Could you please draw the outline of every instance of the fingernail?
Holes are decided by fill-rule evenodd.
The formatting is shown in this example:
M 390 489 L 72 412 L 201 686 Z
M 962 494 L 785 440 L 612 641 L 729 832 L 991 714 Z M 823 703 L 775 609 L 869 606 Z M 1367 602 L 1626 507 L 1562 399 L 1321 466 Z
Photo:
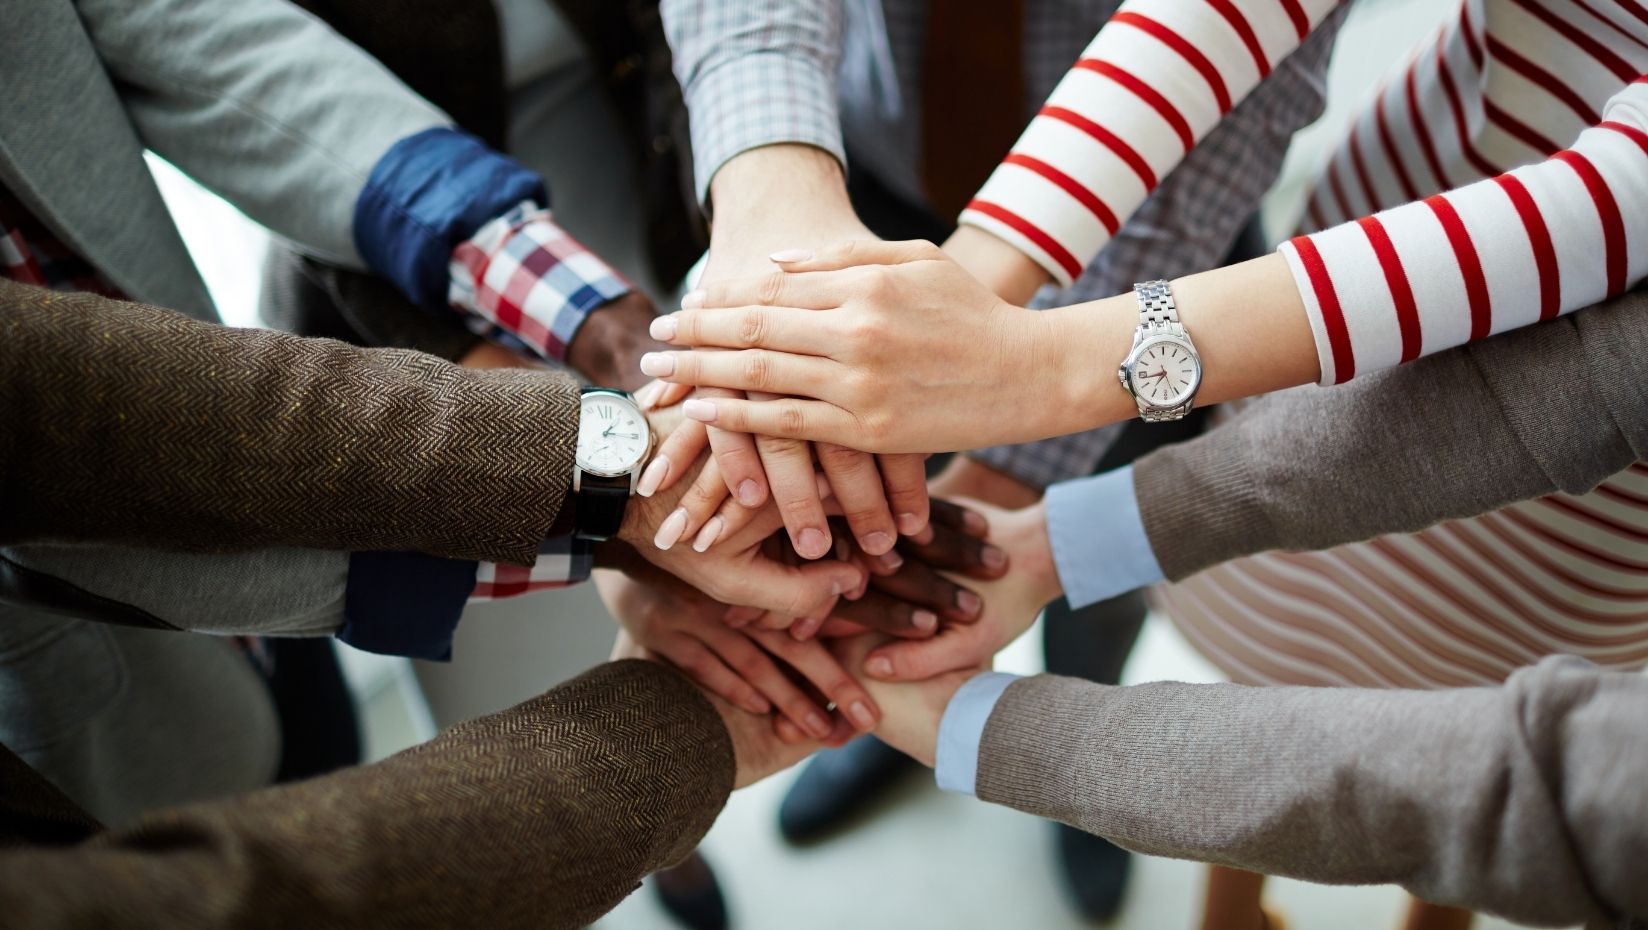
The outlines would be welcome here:
M 771 705 L 766 699 L 758 695 L 753 695 L 746 701 L 746 709 L 756 714 L 765 714 L 771 711 Z
M 636 493 L 643 497 L 651 497 L 667 477 L 669 472 L 670 464 L 667 456 L 659 455 L 644 470 L 636 485 Z
M 976 615 L 982 607 L 982 599 L 974 592 L 963 589 L 957 592 L 955 600 L 958 607 L 968 616 Z
M 633 397 L 643 411 L 651 410 L 663 388 L 662 382 L 653 381 L 644 386 Z
M 725 520 L 719 516 L 715 516 L 706 523 L 693 542 L 692 547 L 696 552 L 703 553 L 715 543 L 725 524 Z
M 761 485 L 752 479 L 746 479 L 738 485 L 737 498 L 740 504 L 748 508 L 756 508 L 762 501 Z
M 678 508 L 670 514 L 657 531 L 654 542 L 656 547 L 661 550 L 667 550 L 677 543 L 686 530 L 688 521 L 688 514 L 685 508 Z
M 982 535 L 988 531 L 988 522 L 982 515 L 970 510 L 963 510 L 963 517 L 964 529 L 973 535 Z
M 876 531 L 865 535 L 860 541 L 862 548 L 871 555 L 882 555 L 890 551 L 894 544 L 894 539 L 885 532 Z
M 985 567 L 994 570 L 998 570 L 1006 566 L 1008 560 L 1005 551 L 993 545 L 985 545 L 981 553 L 981 560 Z
M 821 714 L 814 712 L 808 714 L 805 719 L 806 728 L 818 739 L 827 738 L 830 732 L 829 724 Z
M 857 728 L 863 731 L 873 730 L 877 722 L 866 704 L 861 701 L 855 701 L 847 709 L 847 714 Z
M 937 628 L 938 618 L 936 614 L 930 611 L 922 609 L 912 612 L 912 625 L 921 632 L 931 632 Z
M 666 377 L 673 374 L 676 368 L 674 356 L 668 353 L 644 353 L 640 360 L 640 368 L 643 374 L 653 377 Z
M 683 414 L 688 418 L 707 423 L 715 422 L 717 413 L 715 403 L 700 399 L 691 399 L 684 402 L 682 406 Z
M 884 657 L 875 657 L 868 660 L 865 667 L 867 673 L 873 677 L 880 678 L 890 678 L 894 672 L 891 661 Z
M 652 320 L 649 330 L 651 337 L 660 341 L 667 342 L 673 339 L 677 333 L 678 321 L 672 316 L 661 316 Z
M 822 557 L 828 553 L 830 544 L 828 536 L 823 532 L 816 528 L 809 527 L 802 530 L 796 538 L 796 551 L 805 558 L 814 559 Z
M 776 251 L 769 256 L 770 260 L 780 264 L 802 262 L 811 260 L 814 256 L 814 252 L 810 250 L 796 249 Z
M 688 292 L 683 296 L 680 304 L 682 309 L 697 309 L 703 307 L 705 300 L 705 292 L 700 289 Z
M 925 522 L 915 513 L 904 513 L 898 515 L 896 520 L 899 531 L 902 535 L 911 536 L 921 531 Z
M 877 557 L 877 564 L 885 571 L 889 573 L 895 572 L 904 565 L 904 560 L 895 549 Z

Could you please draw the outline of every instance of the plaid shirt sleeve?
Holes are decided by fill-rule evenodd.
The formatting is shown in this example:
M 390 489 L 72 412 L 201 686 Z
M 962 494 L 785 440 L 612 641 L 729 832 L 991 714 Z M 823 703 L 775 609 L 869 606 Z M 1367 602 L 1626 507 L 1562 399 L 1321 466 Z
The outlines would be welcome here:
M 592 311 L 634 289 L 621 275 L 553 222 L 551 212 L 526 200 L 480 228 L 472 237 L 458 244 L 451 255 L 449 303 L 472 316 L 473 323 L 482 334 L 515 347 L 523 347 L 544 358 L 561 362 L 578 328 Z
M 843 0 L 662 0 L 661 14 L 690 116 L 697 188 L 700 201 L 707 203 L 710 180 L 725 163 L 746 150 L 781 143 L 809 144 L 827 151 L 846 164 L 836 93 L 836 77 L 842 52 Z

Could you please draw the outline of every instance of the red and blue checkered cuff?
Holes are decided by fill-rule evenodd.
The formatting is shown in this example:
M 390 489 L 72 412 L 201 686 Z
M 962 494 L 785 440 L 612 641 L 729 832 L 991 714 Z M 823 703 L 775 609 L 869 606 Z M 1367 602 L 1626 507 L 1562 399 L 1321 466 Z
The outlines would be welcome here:
M 588 580 L 593 566 L 593 554 L 588 546 L 578 544 L 571 535 L 547 539 L 540 546 L 537 560 L 532 567 L 486 562 L 478 563 L 475 586 L 469 597 L 470 602 L 502 599 L 539 591 L 568 587 Z
M 528 200 L 483 226 L 474 236 L 456 246 L 451 257 L 449 301 L 455 306 L 491 324 L 546 360 L 564 361 L 567 347 L 588 315 L 597 308 L 631 291 L 634 287 L 617 272 L 553 222 L 549 211 Z

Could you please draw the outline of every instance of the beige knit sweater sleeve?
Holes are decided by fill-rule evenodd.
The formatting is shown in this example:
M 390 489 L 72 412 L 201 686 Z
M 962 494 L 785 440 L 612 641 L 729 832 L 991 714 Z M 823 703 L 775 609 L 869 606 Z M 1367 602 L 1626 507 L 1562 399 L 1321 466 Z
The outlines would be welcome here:
M 1532 925 L 1617 924 L 1648 916 L 1648 676 L 1600 671 L 1582 660 L 1560 656 L 1516 673 L 1502 687 L 1431 691 L 1295 688 L 1165 683 L 1117 688 L 1050 676 L 1023 679 L 1007 688 L 987 724 L 979 752 L 978 797 L 1067 823 L 1143 853 L 1208 861 L 1324 883 L 1398 883 L 1426 900 L 1478 909 Z

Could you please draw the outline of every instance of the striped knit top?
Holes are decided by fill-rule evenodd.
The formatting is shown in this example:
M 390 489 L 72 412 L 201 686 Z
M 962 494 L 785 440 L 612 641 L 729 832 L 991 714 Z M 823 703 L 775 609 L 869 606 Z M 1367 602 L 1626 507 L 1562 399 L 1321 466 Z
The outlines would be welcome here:
M 1312 217 L 1323 230 L 1282 246 L 1306 306 L 1327 385 L 1592 304 L 1648 276 L 1648 14 L 1640 0 L 1463 0 L 1455 21 L 1388 84 L 1329 176 L 1327 196 L 1312 200 Z M 1006 239 L 1036 260 L 1060 283 L 1069 284 L 1168 172 L 1338 4 L 1333 0 L 1128 0 L 1098 35 L 960 220 Z
M 1282 246 L 1310 314 L 1327 383 L 1588 305 L 1643 278 L 1648 253 L 1648 4 L 1643 0 L 1460 0 L 1457 13 L 1407 57 L 1377 91 L 1326 165 L 1308 200 L 1307 228 L 1320 231 Z M 1231 678 L 1248 683 L 1436 687 L 1495 681 L 1549 653 L 1574 653 L 1615 668 L 1648 664 L 1648 465 L 1637 464 L 1582 496 L 1560 494 L 1427 529 L 1312 553 L 1269 553 L 1225 564 L 1155 592 L 1155 603 Z M 993 179 L 965 218 L 1017 244 L 1061 280 L 1104 245 L 1110 215 L 1122 216 L 1251 81 L 1330 6 L 1305 0 L 1146 0 L 1127 3 Z

